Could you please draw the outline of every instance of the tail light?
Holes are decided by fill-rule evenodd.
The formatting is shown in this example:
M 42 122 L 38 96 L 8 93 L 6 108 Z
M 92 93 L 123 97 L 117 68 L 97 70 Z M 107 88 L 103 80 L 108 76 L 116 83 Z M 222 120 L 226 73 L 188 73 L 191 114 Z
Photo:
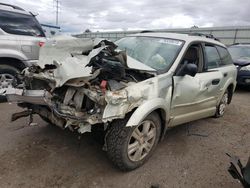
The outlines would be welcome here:
M 40 48 L 41 47 L 44 46 L 45 42 L 41 42 L 41 40 L 38 44 Z

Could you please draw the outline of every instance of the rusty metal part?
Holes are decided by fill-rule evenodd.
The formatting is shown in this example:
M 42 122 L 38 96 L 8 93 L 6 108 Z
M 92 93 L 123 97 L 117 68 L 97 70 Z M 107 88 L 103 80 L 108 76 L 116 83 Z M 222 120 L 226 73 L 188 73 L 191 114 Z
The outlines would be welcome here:
M 23 117 L 27 117 L 31 115 L 33 113 L 32 110 L 26 110 L 24 111 L 12 114 L 11 119 L 11 121 L 17 121 L 15 120 L 19 119 Z

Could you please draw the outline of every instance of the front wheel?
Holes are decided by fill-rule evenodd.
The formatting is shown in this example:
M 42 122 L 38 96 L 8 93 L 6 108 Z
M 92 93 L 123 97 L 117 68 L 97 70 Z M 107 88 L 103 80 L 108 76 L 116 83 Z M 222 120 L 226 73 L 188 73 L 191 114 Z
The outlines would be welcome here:
M 18 81 L 17 75 L 18 75 L 20 71 L 17 69 L 11 66 L 7 65 L 0 65 L 0 89 L 3 89 L 12 88 L 16 86 L 19 80 Z
M 12 88 L 16 86 L 19 80 L 18 80 L 17 76 L 19 72 L 20 71 L 11 66 L 5 65 L 0 65 L 0 102 L 5 102 L 6 100 L 6 98 L 5 93 L 7 88 Z
M 144 164 L 147 159 L 151 156 L 159 141 L 160 136 L 161 132 L 161 122 L 159 117 L 157 113 L 152 113 L 143 120 L 141 124 L 131 127 L 125 127 L 127 120 L 126 118 L 121 120 L 117 120 L 112 123 L 110 129 L 107 134 L 106 140 L 107 146 L 107 152 L 108 156 L 115 165 L 122 170 L 126 171 L 135 169 L 139 167 Z

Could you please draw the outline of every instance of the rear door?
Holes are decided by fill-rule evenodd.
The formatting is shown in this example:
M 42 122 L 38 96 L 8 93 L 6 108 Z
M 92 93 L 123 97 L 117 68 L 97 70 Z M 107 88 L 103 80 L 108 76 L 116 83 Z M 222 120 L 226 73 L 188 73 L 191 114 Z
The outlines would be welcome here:
M 226 88 L 228 85 L 228 81 L 232 82 L 231 78 L 232 79 L 236 79 L 237 73 L 235 65 L 234 66 L 233 61 L 231 57 L 231 56 L 226 48 L 220 46 L 216 46 L 217 49 L 221 58 L 221 61 L 217 70 L 221 71 L 223 75 L 221 92 L 222 95 L 224 93 Z
M 210 70 L 206 69 L 206 62 L 211 62 L 208 64 L 216 64 L 220 62 L 220 57 L 216 49 L 210 49 L 209 53 L 206 53 L 204 48 L 200 47 L 203 45 L 199 44 L 198 51 L 198 64 L 197 62 L 199 72 L 193 77 L 188 75 L 182 76 L 174 76 L 174 89 L 171 110 L 172 111 L 171 115 L 172 119 L 171 125 L 173 126 L 194 120 L 202 118 L 211 116 L 215 114 L 216 108 L 217 99 L 221 89 L 221 85 L 223 76 L 221 72 L 217 70 Z
M 222 73 L 222 78 L 220 82 L 220 93 L 218 97 L 222 95 L 225 91 L 226 88 L 228 84 L 227 82 L 232 80 L 229 79 L 232 78 L 236 77 L 235 72 L 236 74 L 236 69 L 234 65 L 230 55 L 226 48 L 216 45 L 209 44 L 205 44 L 204 46 L 205 52 L 206 58 L 207 56 L 206 67 L 207 71 L 218 71 Z M 216 60 L 216 62 L 213 58 L 215 57 L 215 54 L 219 54 L 220 59 Z
M 7 16 L 9 16 L 4 13 L 8 11 L 1 10 L 0 13 L 0 57 L 5 57 L 10 55 L 8 54 L 12 54 L 13 52 L 20 51 L 20 45 L 18 39 L 19 38 L 15 35 L 12 35 L 7 32 L 6 28 L 8 25 L 8 20 Z
M 20 48 L 21 53 L 23 53 L 28 60 L 37 60 L 39 55 L 40 45 L 39 47 L 40 42 L 46 41 L 45 40 L 45 36 L 43 31 L 40 25 L 34 16 L 30 14 L 1 10 L 0 15 L 1 20 L 0 25 L 1 28 L 6 34 L 9 38 L 15 39 L 16 44 L 12 44 L 14 48 L 14 46 L 19 46 Z

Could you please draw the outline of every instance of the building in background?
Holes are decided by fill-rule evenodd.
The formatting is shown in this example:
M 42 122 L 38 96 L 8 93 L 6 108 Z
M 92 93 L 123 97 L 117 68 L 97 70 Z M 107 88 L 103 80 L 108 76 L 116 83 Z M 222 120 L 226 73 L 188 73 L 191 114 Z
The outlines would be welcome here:
M 152 30 L 152 32 L 164 32 L 185 33 L 199 33 L 208 35 L 212 35 L 217 38 L 223 43 L 226 45 L 228 45 L 236 43 L 250 43 L 250 26 L 240 26 L 214 27 L 200 28 L 196 26 L 194 26 L 190 28 L 164 29 L 160 29 Z M 75 35 L 76 37 L 85 38 L 103 38 L 115 41 L 130 34 L 133 34 L 143 32 L 140 30 L 136 30 L 138 31 L 123 31 L 103 32 L 85 32 L 81 34 Z
M 59 35 L 61 32 L 60 27 L 58 26 L 51 25 L 45 24 L 41 24 L 41 25 L 46 36 L 47 37 L 49 38 L 55 36 Z

